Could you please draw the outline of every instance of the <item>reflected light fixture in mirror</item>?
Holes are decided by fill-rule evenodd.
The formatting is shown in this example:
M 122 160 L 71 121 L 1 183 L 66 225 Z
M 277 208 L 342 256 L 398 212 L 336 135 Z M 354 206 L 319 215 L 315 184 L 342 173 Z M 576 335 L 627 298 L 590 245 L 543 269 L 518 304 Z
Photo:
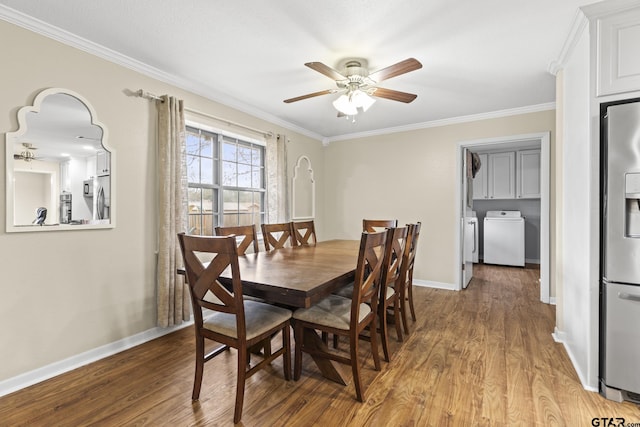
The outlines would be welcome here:
M 114 215 L 113 150 L 106 146 L 106 129 L 97 119 L 93 107 L 80 95 L 67 89 L 54 88 L 44 90 L 35 97 L 33 105 L 22 107 L 18 112 L 18 131 L 5 133 L 6 163 L 6 232 L 70 230 L 93 228 L 111 228 L 115 226 Z M 42 219 L 43 208 L 46 216 Z

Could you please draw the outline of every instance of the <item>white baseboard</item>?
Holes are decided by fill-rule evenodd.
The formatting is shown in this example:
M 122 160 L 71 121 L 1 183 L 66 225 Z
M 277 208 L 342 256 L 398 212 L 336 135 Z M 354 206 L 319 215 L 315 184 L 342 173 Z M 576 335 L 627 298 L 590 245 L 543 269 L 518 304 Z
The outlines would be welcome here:
M 556 302 L 556 297 L 550 297 L 549 300 L 549 304 L 552 305 L 557 305 Z
M 579 368 L 571 348 L 568 344 L 566 338 L 567 338 L 565 333 L 561 331 L 556 327 L 552 335 L 554 341 L 563 345 L 579 378 L 580 382 L 585 390 L 593 392 L 599 392 L 598 388 L 588 385 L 586 381 L 583 372 Z
M 68 358 L 16 376 L 2 381 L 0 381 L 0 397 L 67 372 L 96 361 L 139 345 L 193 324 L 193 321 L 185 322 L 180 325 L 167 328 L 156 327 L 139 333 Z
M 413 279 L 413 284 L 417 286 L 427 287 L 439 289 L 452 290 L 456 290 L 456 286 L 454 284 L 439 282 L 423 280 L 421 280 Z

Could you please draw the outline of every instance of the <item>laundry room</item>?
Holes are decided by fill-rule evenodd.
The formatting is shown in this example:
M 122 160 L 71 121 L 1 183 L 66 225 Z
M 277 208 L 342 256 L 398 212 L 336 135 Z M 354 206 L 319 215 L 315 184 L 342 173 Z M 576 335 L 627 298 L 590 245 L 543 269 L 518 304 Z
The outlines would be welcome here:
M 478 253 L 474 262 L 480 262 L 499 265 L 522 267 L 526 264 L 540 264 L 541 201 L 540 168 L 541 153 L 539 145 L 525 143 L 514 146 L 506 144 L 484 150 L 473 150 L 474 159 L 477 165 L 472 187 L 472 209 L 475 214 L 478 228 L 476 248 Z

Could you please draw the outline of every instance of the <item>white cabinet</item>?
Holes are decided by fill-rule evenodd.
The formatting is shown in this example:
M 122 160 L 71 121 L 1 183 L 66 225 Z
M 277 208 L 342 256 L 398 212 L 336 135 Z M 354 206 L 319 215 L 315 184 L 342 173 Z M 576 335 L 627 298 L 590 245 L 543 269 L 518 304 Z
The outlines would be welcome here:
M 504 153 L 493 153 L 488 155 L 488 175 L 489 181 L 488 190 L 490 199 L 511 199 L 515 198 L 515 152 L 506 152 Z
M 473 181 L 473 199 L 511 199 L 515 198 L 515 152 L 502 152 L 498 153 L 479 154 L 481 162 L 481 167 Z
M 610 14 L 597 18 L 598 37 L 597 48 L 597 95 L 600 96 L 626 92 L 637 90 L 640 86 L 640 55 L 638 55 L 638 45 L 640 45 L 640 8 L 635 8 L 621 13 Z
M 484 199 L 488 198 L 488 154 L 478 154 L 480 161 L 480 168 L 477 172 L 473 180 L 473 199 Z
M 103 176 L 110 175 L 110 153 L 106 151 L 98 151 L 96 158 L 96 176 Z
M 540 164 L 541 160 L 539 148 L 516 151 L 479 154 L 481 162 L 481 167 L 473 181 L 473 196 L 474 200 L 483 199 L 505 199 L 528 198 L 540 198 Z
M 517 175 L 517 198 L 540 198 L 541 194 L 540 187 L 540 150 L 536 149 L 537 150 L 523 150 L 517 152 L 517 163 L 516 167 Z

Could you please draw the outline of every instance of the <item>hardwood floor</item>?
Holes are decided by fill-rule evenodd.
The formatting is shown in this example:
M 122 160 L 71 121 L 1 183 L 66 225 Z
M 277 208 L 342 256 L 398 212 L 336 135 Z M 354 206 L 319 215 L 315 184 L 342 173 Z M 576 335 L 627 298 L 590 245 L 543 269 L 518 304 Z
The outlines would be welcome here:
M 281 359 L 247 380 L 242 424 L 248 426 L 448 426 L 459 426 L 592 426 L 592 418 L 623 417 L 629 423 L 640 423 L 640 407 L 631 403 L 615 403 L 583 389 L 563 347 L 552 339 L 555 307 L 539 303 L 538 270 L 480 265 L 474 269 L 475 277 L 466 291 L 458 292 L 416 287 L 414 293 L 418 319 L 404 343 L 397 343 L 392 327 L 390 343 L 393 359 L 378 372 L 374 371 L 367 344 L 361 346 L 363 382 L 366 386 L 365 403 L 356 402 L 353 385 L 341 386 L 323 379 L 309 357 L 305 355 L 302 377 L 298 382 L 283 380 Z M 1 398 L 0 403 L 0 426 L 72 426 L 97 425 L 158 426 L 207 426 L 232 424 L 235 386 L 235 355 L 227 352 L 206 364 L 200 402 L 191 403 L 191 393 L 194 366 L 192 329 L 188 328 Z

